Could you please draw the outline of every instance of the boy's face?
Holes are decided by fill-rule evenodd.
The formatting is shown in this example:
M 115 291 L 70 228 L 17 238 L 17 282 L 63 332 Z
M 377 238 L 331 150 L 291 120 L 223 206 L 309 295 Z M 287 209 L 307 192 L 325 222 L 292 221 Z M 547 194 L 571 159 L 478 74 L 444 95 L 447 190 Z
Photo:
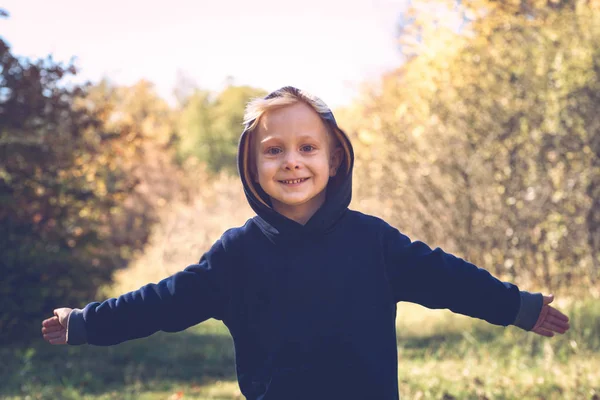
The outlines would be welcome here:
M 299 102 L 264 114 L 255 132 L 254 149 L 256 164 L 256 179 L 264 191 L 270 196 L 274 210 L 304 225 L 325 201 L 325 190 L 330 176 L 334 176 L 341 161 L 342 150 L 333 148 L 331 139 L 323 122 L 317 113 L 309 105 Z

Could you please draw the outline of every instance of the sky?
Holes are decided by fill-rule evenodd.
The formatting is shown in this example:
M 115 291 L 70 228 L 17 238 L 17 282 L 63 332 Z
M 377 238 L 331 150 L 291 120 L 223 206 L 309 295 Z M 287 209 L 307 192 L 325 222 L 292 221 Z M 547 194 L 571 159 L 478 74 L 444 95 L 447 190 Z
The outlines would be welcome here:
M 398 18 L 408 0 L 308 0 L 296 1 L 274 0 L 172 0 L 161 2 L 129 0 L 105 0 L 101 2 L 74 0 L 5 0 L 1 6 L 10 14 L 9 18 L 0 19 L 0 35 L 11 45 L 13 54 L 37 59 L 52 54 L 54 60 L 67 62 L 73 57 L 80 70 L 79 79 L 95 81 L 107 77 L 116 84 L 132 84 L 142 78 L 153 81 L 160 95 L 171 101 L 178 74 L 184 74 L 203 89 L 220 90 L 231 77 L 235 84 L 256 86 L 270 91 L 286 85 L 293 85 L 317 95 L 332 107 L 348 104 L 364 82 L 375 80 L 384 72 L 398 67 L 402 63 L 396 37 Z

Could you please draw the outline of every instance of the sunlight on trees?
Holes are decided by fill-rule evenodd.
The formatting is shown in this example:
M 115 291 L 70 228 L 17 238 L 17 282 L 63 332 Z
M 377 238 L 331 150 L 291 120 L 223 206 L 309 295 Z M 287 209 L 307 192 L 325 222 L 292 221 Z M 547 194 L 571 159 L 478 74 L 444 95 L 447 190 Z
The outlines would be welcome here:
M 591 111 L 600 107 L 600 51 L 600 14 L 591 2 L 531 2 L 528 11 L 518 12 L 506 3 L 474 1 L 461 6 L 440 0 L 439 8 L 456 14 L 455 21 L 472 16 L 474 21 L 459 30 L 448 29 L 422 10 L 423 2 L 413 2 L 411 25 L 403 28 L 401 41 L 413 44 L 411 56 L 404 65 L 386 76 L 358 102 L 355 120 L 348 121 L 357 143 L 357 196 L 374 212 L 382 212 L 411 235 L 444 247 L 502 276 L 551 289 L 596 283 L 599 265 L 599 151 L 600 124 L 598 114 Z

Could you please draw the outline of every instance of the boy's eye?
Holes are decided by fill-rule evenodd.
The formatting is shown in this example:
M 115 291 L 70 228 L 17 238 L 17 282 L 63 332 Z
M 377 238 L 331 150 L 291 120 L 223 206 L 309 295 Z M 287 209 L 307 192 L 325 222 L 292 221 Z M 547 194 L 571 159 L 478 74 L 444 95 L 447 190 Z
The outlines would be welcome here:
M 315 149 L 314 146 L 310 145 L 304 145 L 301 147 L 301 151 L 305 152 L 309 152 Z
M 280 153 L 281 151 L 281 149 L 274 147 L 272 147 L 267 149 L 266 153 L 270 155 L 276 155 Z

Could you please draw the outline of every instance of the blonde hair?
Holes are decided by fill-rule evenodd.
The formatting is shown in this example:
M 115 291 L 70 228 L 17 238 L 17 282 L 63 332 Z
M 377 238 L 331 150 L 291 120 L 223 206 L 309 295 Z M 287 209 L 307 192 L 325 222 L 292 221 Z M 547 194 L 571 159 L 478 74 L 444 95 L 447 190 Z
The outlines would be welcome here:
M 335 129 L 331 124 L 326 122 L 332 119 L 332 113 L 330 109 L 320 98 L 299 89 L 287 86 L 280 89 L 263 98 L 257 98 L 250 101 L 245 108 L 244 118 L 243 122 L 245 126 L 246 136 L 241 149 L 243 160 L 242 173 L 244 174 L 249 187 L 254 196 L 264 204 L 268 206 L 259 194 L 255 185 L 254 178 L 255 168 L 251 167 L 254 163 L 254 158 L 252 154 L 252 139 L 253 133 L 258 126 L 262 117 L 268 112 L 301 102 L 306 104 L 316 111 L 322 119 L 333 142 L 333 148 L 343 148 L 347 174 L 350 170 L 351 149 L 349 147 L 348 140 L 345 135 L 339 128 Z M 329 114 L 331 117 L 324 117 Z
M 283 88 L 278 97 L 257 98 L 248 103 L 245 110 L 244 119 L 244 124 L 249 132 L 254 130 L 257 126 L 262 116 L 267 112 L 300 102 L 303 102 L 312 107 L 319 114 L 332 113 L 328 106 L 319 98 L 299 89 L 291 88 L 288 91 Z

